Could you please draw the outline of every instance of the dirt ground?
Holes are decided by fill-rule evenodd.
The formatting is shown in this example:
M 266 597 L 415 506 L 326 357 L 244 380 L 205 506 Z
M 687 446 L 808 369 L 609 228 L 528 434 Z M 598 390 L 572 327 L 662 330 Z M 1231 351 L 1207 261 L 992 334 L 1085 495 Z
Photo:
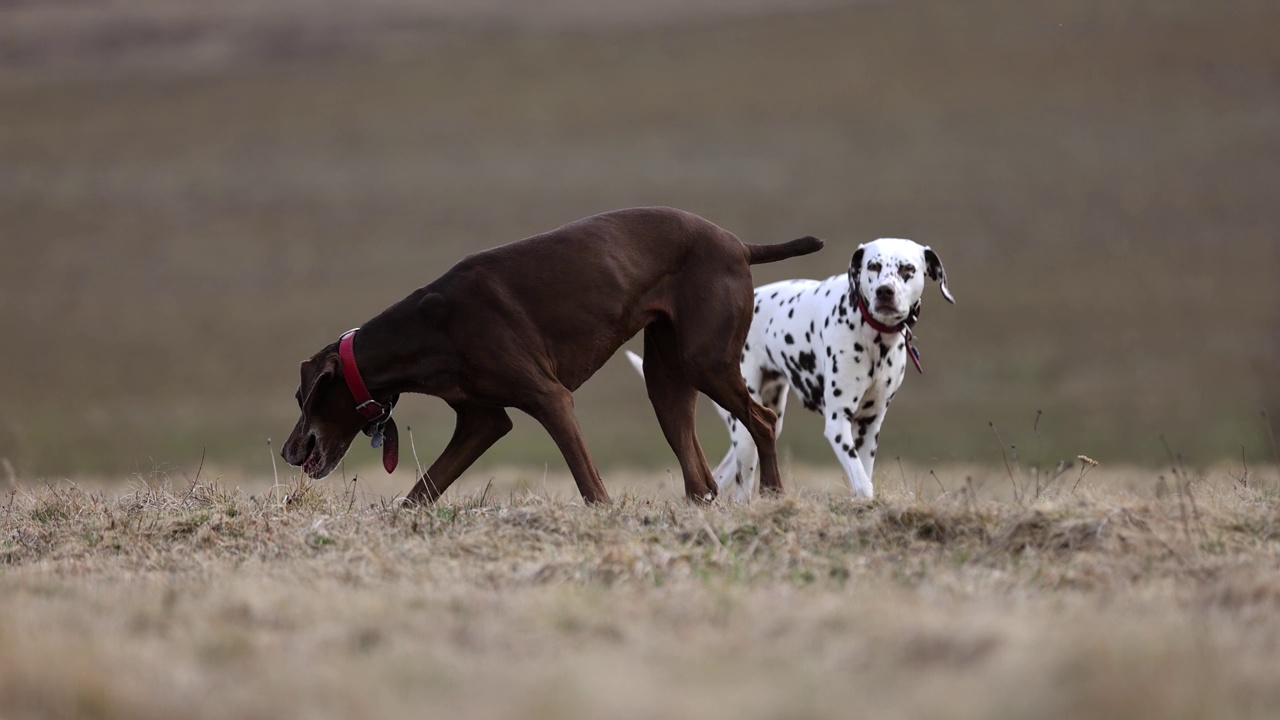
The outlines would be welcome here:
M 890 718 L 1271 717 L 1280 699 L 1280 586 L 1277 579 L 1276 467 L 1165 474 L 1079 465 L 1035 491 L 1032 476 L 1017 470 L 1018 500 L 1005 469 L 905 467 L 874 502 L 854 501 L 821 471 L 794 471 L 790 497 L 738 506 L 690 507 L 668 478 L 633 474 L 607 477 L 617 501 L 611 508 L 583 508 L 563 475 L 504 470 L 457 488 L 436 508 L 408 511 L 366 481 L 305 484 L 295 478 L 145 477 L 122 483 L 14 487 L 0 506 L 0 705 L 8 718 L 341 718 L 445 716 L 463 718 L 845 718 L 856 714 Z

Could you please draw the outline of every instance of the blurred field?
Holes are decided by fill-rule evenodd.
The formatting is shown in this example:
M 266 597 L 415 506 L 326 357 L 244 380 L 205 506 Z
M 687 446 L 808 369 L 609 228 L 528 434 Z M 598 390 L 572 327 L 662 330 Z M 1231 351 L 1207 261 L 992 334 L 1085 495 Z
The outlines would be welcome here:
M 791 497 L 739 506 L 691 507 L 664 478 L 633 475 L 610 484 L 621 501 L 609 508 L 582 508 L 565 475 L 504 471 L 462 488 L 428 511 L 398 509 L 376 486 L 256 478 L 143 476 L 109 492 L 70 484 L 11 489 L 0 505 L 0 706 L 7 718 L 367 718 L 371 717 L 538 718 L 893 718 L 1271 718 L 1280 699 L 1280 584 L 1276 584 L 1278 468 L 1225 468 L 1202 475 L 1099 468 L 1080 479 L 1077 469 L 1017 501 L 1003 472 L 906 466 L 870 503 L 824 492 L 835 478 L 820 472 L 797 471 Z
M 1002 0 L 777 4 L 768 2 L 540 3 L 385 0 L 354 5 L 315 0 L 211 3 L 128 0 L 106 4 L 54 1 L 0 4 L 0 453 L 25 477 L 125 473 L 195 465 L 206 447 L 211 461 L 267 473 L 266 437 L 281 441 L 291 426 L 297 361 L 472 252 L 608 208 L 663 203 L 698 212 L 757 243 L 816 233 L 831 242 L 821 255 L 758 270 L 758 281 L 839 273 L 858 242 L 893 234 L 932 244 L 946 262 L 958 306 L 929 295 L 919 333 L 927 375 L 910 378 L 888 419 L 881 455 L 930 463 L 1001 462 L 993 421 L 1008 444 L 1054 458 L 1084 452 L 1108 461 L 1161 462 L 1160 433 L 1195 462 L 1273 459 L 1259 411 L 1279 413 L 1280 293 L 1277 289 L 1280 167 L 1280 7 L 1275 2 Z M 578 395 L 591 449 L 605 467 L 671 464 L 639 383 L 619 359 Z M 488 454 L 485 463 L 563 467 L 546 436 L 526 422 Z M 451 416 L 441 403 L 413 398 L 397 410 L 426 457 L 442 444 Z M 816 422 L 796 411 L 783 441 L 795 461 L 831 463 Z M 719 455 L 725 434 L 713 420 L 702 435 L 710 455 Z

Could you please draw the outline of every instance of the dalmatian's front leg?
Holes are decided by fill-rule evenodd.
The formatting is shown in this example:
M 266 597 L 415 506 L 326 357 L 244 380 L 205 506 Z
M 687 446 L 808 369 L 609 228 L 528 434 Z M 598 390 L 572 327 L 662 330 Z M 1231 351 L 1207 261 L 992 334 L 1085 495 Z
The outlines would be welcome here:
M 841 465 L 856 497 L 869 498 L 873 497 L 873 488 L 870 474 L 867 469 L 869 465 L 864 465 L 851 419 L 855 408 L 846 404 L 835 404 L 828 398 L 824 433 Z
M 855 419 L 854 423 L 857 427 L 857 436 L 854 441 L 854 448 L 858 453 L 861 463 L 869 483 L 872 476 L 880 431 L 888 407 L 877 405 L 869 410 L 863 411 L 875 414 Z

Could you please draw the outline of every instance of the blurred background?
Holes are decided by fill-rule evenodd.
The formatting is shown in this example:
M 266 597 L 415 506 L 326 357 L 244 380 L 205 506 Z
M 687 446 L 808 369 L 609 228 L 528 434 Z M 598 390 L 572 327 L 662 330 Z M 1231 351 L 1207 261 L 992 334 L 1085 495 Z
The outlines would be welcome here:
M 758 244 L 814 233 L 829 242 L 821 254 L 756 269 L 757 282 L 842 273 L 857 243 L 897 235 L 932 245 L 944 260 L 958 304 L 951 307 L 930 287 L 918 332 L 926 375 L 910 375 L 887 420 L 880 459 L 1001 463 L 994 425 L 1025 462 L 1085 453 L 1105 462 L 1164 463 L 1161 436 L 1192 463 L 1273 459 L 1263 411 L 1279 426 L 1280 304 L 1280 4 L 1269 0 L 941 0 L 834 2 L 783 0 L 379 0 L 355 4 L 324 0 L 42 0 L 0 3 L 0 457 L 23 478 L 127 473 L 213 462 L 270 472 L 267 438 L 278 448 L 294 422 L 298 362 L 473 251 L 521 238 L 606 209 L 658 203 L 689 209 Z M 578 393 L 578 414 L 601 467 L 673 465 L 638 379 L 619 356 Z M 438 399 L 407 397 L 396 411 L 426 463 L 446 440 L 453 414 Z M 562 468 L 558 453 L 540 429 L 525 418 L 481 462 Z M 817 419 L 794 404 L 782 445 L 791 463 L 833 464 Z M 727 443 L 718 419 L 705 411 L 702 438 L 713 463 Z M 358 442 L 350 461 L 373 464 L 375 452 Z

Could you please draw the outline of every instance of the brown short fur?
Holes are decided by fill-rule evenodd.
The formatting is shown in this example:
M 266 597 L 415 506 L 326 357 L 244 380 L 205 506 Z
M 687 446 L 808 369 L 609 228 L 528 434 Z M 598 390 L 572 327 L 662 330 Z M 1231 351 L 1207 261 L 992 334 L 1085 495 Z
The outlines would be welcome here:
M 539 235 L 468 256 L 436 280 L 399 301 L 366 323 L 354 337 L 355 356 L 370 392 L 379 402 L 391 402 L 401 392 L 427 393 L 444 399 L 457 413 L 456 430 L 444 450 L 407 495 L 411 502 L 431 502 L 512 426 L 506 408 L 519 408 L 540 422 L 559 446 L 585 501 L 593 504 L 610 501 L 574 417 L 572 394 L 633 335 L 644 330 L 646 385 L 660 425 L 681 466 L 687 497 L 708 502 L 717 490 L 694 432 L 695 396 L 700 390 L 744 423 L 759 446 L 763 488 L 781 492 L 774 442 L 774 414 L 751 399 L 737 367 L 752 315 L 753 286 L 749 264 L 774 261 L 817 251 L 823 242 L 811 236 L 772 246 L 746 245 L 731 233 L 689 212 L 660 207 L 627 209 L 592 216 Z M 320 478 L 332 471 L 365 423 L 341 377 L 336 341 L 302 364 L 298 401 L 303 413 L 281 452 L 285 460 Z

